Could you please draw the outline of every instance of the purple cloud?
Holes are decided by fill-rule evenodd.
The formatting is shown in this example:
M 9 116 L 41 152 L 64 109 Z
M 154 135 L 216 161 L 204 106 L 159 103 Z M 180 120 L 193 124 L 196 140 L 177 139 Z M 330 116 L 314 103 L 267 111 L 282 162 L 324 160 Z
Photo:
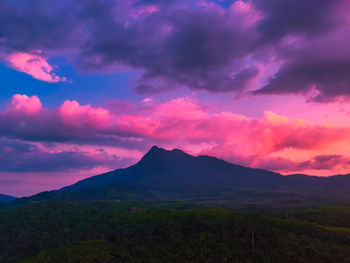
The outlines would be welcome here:
M 91 152 L 82 151 L 78 149 L 64 150 L 51 150 L 50 148 L 40 147 L 38 145 L 17 140 L 0 139 L 0 172 L 49 172 L 53 171 L 55 172 L 71 170 L 87 169 L 91 169 L 99 166 L 115 168 L 122 164 L 124 160 L 114 155 L 110 155 L 102 149 L 99 149 Z
M 269 42 L 274 44 L 279 41 L 288 34 L 306 34 L 310 36 L 321 34 L 333 29 L 336 24 L 337 18 L 334 17 L 333 10 L 339 3 L 346 2 L 343 0 L 337 0 L 333 1 L 323 0 L 312 0 L 304 1 L 286 0 L 282 1 L 276 0 L 253 0 L 254 6 L 264 14 L 264 19 L 262 19 L 258 26 L 259 31 L 263 33 L 262 41 Z
M 326 102 L 349 95 L 350 79 L 349 71 L 350 61 L 350 53 L 347 47 L 350 45 L 349 20 L 348 21 L 350 2 L 345 0 L 327 1 L 280 1 L 270 0 L 268 1 L 256 1 L 258 8 L 264 11 L 265 17 L 258 27 L 263 34 L 262 43 L 275 49 L 274 54 L 277 60 L 282 61 L 282 66 L 275 75 L 271 76 L 267 84 L 255 92 L 255 94 L 306 94 L 309 100 L 321 102 Z M 313 95 L 307 95 L 312 91 Z
M 251 91 L 251 82 L 260 77 L 260 68 L 256 65 L 266 65 L 271 62 L 282 65 L 276 74 L 266 77 L 258 82 L 259 86 L 253 94 L 307 94 L 312 90 L 316 90 L 318 94 L 308 99 L 318 101 L 330 101 L 349 94 L 350 76 L 348 72 L 350 58 L 349 45 L 349 15 L 350 5 L 347 0 L 295 1 L 262 0 L 236 1 L 224 8 L 214 2 L 180 1 L 147 1 L 143 0 L 115 1 L 107 0 L 51 1 L 47 4 L 44 0 L 30 1 L 13 1 L 5 0 L 0 3 L 0 37 L 2 53 L 43 51 L 43 56 L 64 55 L 82 71 L 91 72 L 110 72 L 131 71 L 139 73 L 132 89 L 139 93 L 147 94 L 185 87 L 194 90 L 202 90 L 221 93 L 232 92 L 238 94 Z
M 336 154 L 327 154 L 323 155 L 319 155 L 313 156 L 310 160 L 298 161 L 294 161 L 290 159 L 281 157 L 269 157 L 258 161 L 255 165 L 260 168 L 276 171 L 290 172 L 294 172 L 306 170 L 331 170 L 336 168 L 343 167 L 347 168 L 350 164 L 350 158 L 342 155 Z

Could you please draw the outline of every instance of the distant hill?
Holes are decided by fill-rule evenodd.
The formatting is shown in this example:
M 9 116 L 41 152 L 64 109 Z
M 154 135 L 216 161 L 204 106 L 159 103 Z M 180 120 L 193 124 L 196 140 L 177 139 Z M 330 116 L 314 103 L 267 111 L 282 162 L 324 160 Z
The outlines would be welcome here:
M 12 196 L 0 194 L 0 202 L 2 202 L 7 203 L 12 201 L 16 199 L 17 198 Z
M 124 169 L 120 169 L 88 178 L 56 191 L 40 193 L 31 197 L 19 199 L 13 202 L 18 204 L 28 202 L 49 200 L 64 201 L 117 200 L 140 200 L 144 199 L 159 200 L 193 200 L 203 202 L 208 200 L 234 204 L 269 204 L 273 205 L 284 204 L 302 204 L 306 205 L 310 203 L 334 201 L 350 202 L 350 175 L 340 175 L 328 177 L 320 177 L 304 175 L 291 175 L 287 176 L 261 169 L 255 169 L 229 163 L 214 157 L 206 156 L 192 156 L 180 150 L 176 149 L 170 151 L 153 146 L 137 164 Z

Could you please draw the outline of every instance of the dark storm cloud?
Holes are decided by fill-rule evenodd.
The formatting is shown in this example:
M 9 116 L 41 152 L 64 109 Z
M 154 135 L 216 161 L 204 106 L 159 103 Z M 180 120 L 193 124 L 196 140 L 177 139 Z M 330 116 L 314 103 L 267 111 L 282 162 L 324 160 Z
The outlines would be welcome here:
M 232 20 L 221 14 L 220 9 L 198 10 L 175 10 L 153 13 L 143 18 L 138 19 L 127 26 L 110 23 L 106 26 L 95 22 L 91 26 L 91 41 L 84 46 L 78 64 L 82 68 L 88 70 L 98 70 L 116 67 L 130 67 L 142 72 L 141 77 L 136 85 L 135 90 L 144 93 L 185 86 L 190 88 L 222 92 L 244 89 L 246 83 L 249 79 L 246 73 L 244 79 L 240 73 L 238 82 L 232 72 L 239 70 L 242 66 L 241 58 L 248 50 L 249 44 L 253 42 L 254 36 L 248 32 L 243 30 Z M 249 75 L 254 78 L 254 73 Z
M 80 27 L 79 22 L 75 17 L 77 8 L 73 1 L 61 1 L 57 0 L 49 1 L 44 1 L 28 0 L 22 1 L 18 0 L 10 1 L 0 1 L 0 48 L 10 51 L 31 51 L 40 49 L 44 51 L 51 50 L 61 50 L 67 48 L 72 48 L 72 43 L 79 44 L 79 35 L 78 31 Z
M 339 60 L 335 61 L 301 60 L 294 63 L 284 65 L 270 81 L 266 86 L 256 92 L 259 94 L 281 94 L 302 93 L 310 91 L 314 87 L 318 91 L 310 100 L 321 102 L 328 102 L 339 96 L 345 96 L 350 94 L 350 61 L 346 57 L 343 61 Z
M 134 85 L 134 91 L 141 93 L 152 93 L 184 87 L 195 90 L 206 90 L 212 92 L 243 92 L 250 89 L 249 83 L 259 75 L 259 64 L 263 65 L 269 62 L 278 62 L 282 67 L 255 94 L 307 93 L 312 88 L 316 89 L 320 94 L 312 100 L 326 101 L 349 95 L 350 79 L 349 69 L 350 53 L 343 49 L 350 45 L 349 34 L 349 15 L 350 5 L 348 0 L 297 0 L 267 0 L 237 1 L 230 5 L 219 6 L 210 1 L 201 5 L 194 1 L 131 0 L 127 1 L 97 0 L 57 1 L 29 0 L 25 1 L 13 0 L 5 0 L 0 2 L 0 51 L 6 54 L 17 51 L 32 52 L 40 50 L 49 55 L 65 55 L 80 69 L 87 72 L 118 72 L 128 70 L 139 72 L 138 77 Z
M 326 0 L 282 0 L 253 0 L 253 1 L 257 9 L 264 13 L 264 18 L 258 26 L 259 31 L 263 32 L 263 35 L 262 39 L 266 41 L 277 41 L 288 34 L 296 34 L 303 33 L 312 35 L 329 30 L 334 26 L 335 20 L 331 15 L 332 10 L 339 0 L 332 1 Z
M 28 51 L 40 49 L 46 52 L 63 52 L 75 50 L 75 54 L 71 58 L 80 69 L 88 71 L 116 71 L 125 68 L 142 72 L 140 79 L 135 86 L 135 90 L 143 93 L 181 87 L 187 87 L 193 89 L 202 89 L 217 92 L 225 92 L 244 89 L 250 77 L 256 74 L 244 74 L 248 71 L 241 68 L 243 64 L 241 60 L 245 55 L 250 44 L 255 37 L 249 30 L 243 30 L 237 17 L 220 7 L 201 9 L 189 9 L 173 2 L 147 1 L 91 1 L 87 0 L 62 4 L 58 1 L 49 4 L 44 1 L 31 1 L 27 3 L 6 1 L 1 4 L 0 13 L 1 24 L 0 37 L 6 48 L 10 50 Z M 245 70 L 236 76 L 231 72 L 238 72 Z
M 258 27 L 263 34 L 261 41 L 264 45 L 269 45 L 274 48 L 276 57 L 283 62 L 281 67 L 274 76 L 271 76 L 267 84 L 255 93 L 258 94 L 306 94 L 313 89 L 315 93 L 308 98 L 313 101 L 326 102 L 337 99 L 338 97 L 350 95 L 350 53 L 347 47 L 350 45 L 349 17 L 350 11 L 350 2 L 345 0 L 328 1 L 324 0 L 318 1 L 285 1 L 270 0 L 266 1 L 255 1 L 258 7 L 266 14 Z

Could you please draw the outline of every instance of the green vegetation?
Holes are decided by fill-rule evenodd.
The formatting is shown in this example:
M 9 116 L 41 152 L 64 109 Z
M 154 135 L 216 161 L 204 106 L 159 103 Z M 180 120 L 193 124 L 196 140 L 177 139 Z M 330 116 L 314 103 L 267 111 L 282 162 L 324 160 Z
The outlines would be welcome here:
M 84 202 L 90 202 L 96 200 L 103 200 L 127 202 L 144 202 L 145 200 L 163 202 L 171 200 L 180 200 L 194 203 L 218 207 L 233 207 L 241 209 L 245 207 L 249 209 L 253 207 L 287 208 L 304 207 L 308 207 L 311 205 L 325 205 L 334 203 L 334 200 L 328 199 L 309 193 L 303 193 L 283 191 L 273 191 L 250 189 L 236 189 L 216 187 L 191 186 L 182 184 L 166 187 L 163 185 L 158 186 L 145 183 L 133 183 L 132 185 L 128 184 L 111 185 L 104 187 L 63 192 L 52 191 L 50 192 L 42 192 L 36 195 L 26 198 L 20 198 L 8 204 L 4 204 L 4 208 L 20 206 L 36 202 L 50 201 L 83 203 Z
M 324 225 L 338 227 L 350 228 L 350 206 L 342 206 L 338 205 L 338 206 L 332 205 L 334 206 L 324 206 L 318 207 L 311 209 L 297 209 L 293 214 L 293 218 L 300 220 L 306 220 L 304 221 L 315 222 Z
M 76 204 L 49 202 L 37 203 L 0 212 L 0 262 L 12 262 L 35 263 L 48 262 L 52 263 L 99 262 L 231 262 L 318 262 L 350 262 L 350 234 L 348 226 L 350 219 L 350 206 L 335 206 L 279 211 L 266 211 L 262 214 L 247 212 L 236 212 L 229 209 L 210 208 L 183 202 L 151 203 L 128 203 L 113 201 L 96 201 L 88 203 Z

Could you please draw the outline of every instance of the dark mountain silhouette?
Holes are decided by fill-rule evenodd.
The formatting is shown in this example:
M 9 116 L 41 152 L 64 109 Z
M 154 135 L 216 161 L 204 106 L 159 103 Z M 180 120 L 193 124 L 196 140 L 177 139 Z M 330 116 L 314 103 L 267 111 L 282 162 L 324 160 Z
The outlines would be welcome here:
M 176 149 L 170 151 L 154 146 L 143 157 L 137 164 L 124 169 L 119 169 L 85 179 L 56 191 L 45 192 L 26 198 L 14 201 L 13 203 L 22 203 L 47 200 L 72 201 L 107 200 L 133 200 L 137 199 L 166 200 L 172 199 L 209 200 L 230 200 L 237 203 L 251 202 L 256 203 L 276 202 L 293 203 L 309 203 L 311 199 L 318 202 L 333 201 L 350 201 L 350 175 L 340 175 L 328 177 L 322 177 L 303 175 L 299 174 L 286 176 L 262 169 L 255 169 L 229 163 L 214 157 L 206 156 L 192 156 L 180 150 Z
M 143 157 L 137 164 L 124 169 L 120 169 L 83 180 L 75 184 L 59 189 L 62 192 L 77 190 L 87 188 L 92 188 L 114 184 L 125 183 L 142 183 L 168 185 L 183 184 L 194 186 L 226 187 L 230 185 L 237 187 L 241 186 L 248 187 L 270 188 L 273 185 L 280 182 L 283 178 L 280 174 L 260 169 L 254 169 L 232 164 L 216 158 L 208 156 L 201 156 L 195 157 L 185 153 L 181 150 L 175 149 L 170 151 L 153 146 Z
M 0 202 L 2 202 L 7 203 L 12 201 L 16 199 L 17 198 L 12 196 L 0 194 Z

